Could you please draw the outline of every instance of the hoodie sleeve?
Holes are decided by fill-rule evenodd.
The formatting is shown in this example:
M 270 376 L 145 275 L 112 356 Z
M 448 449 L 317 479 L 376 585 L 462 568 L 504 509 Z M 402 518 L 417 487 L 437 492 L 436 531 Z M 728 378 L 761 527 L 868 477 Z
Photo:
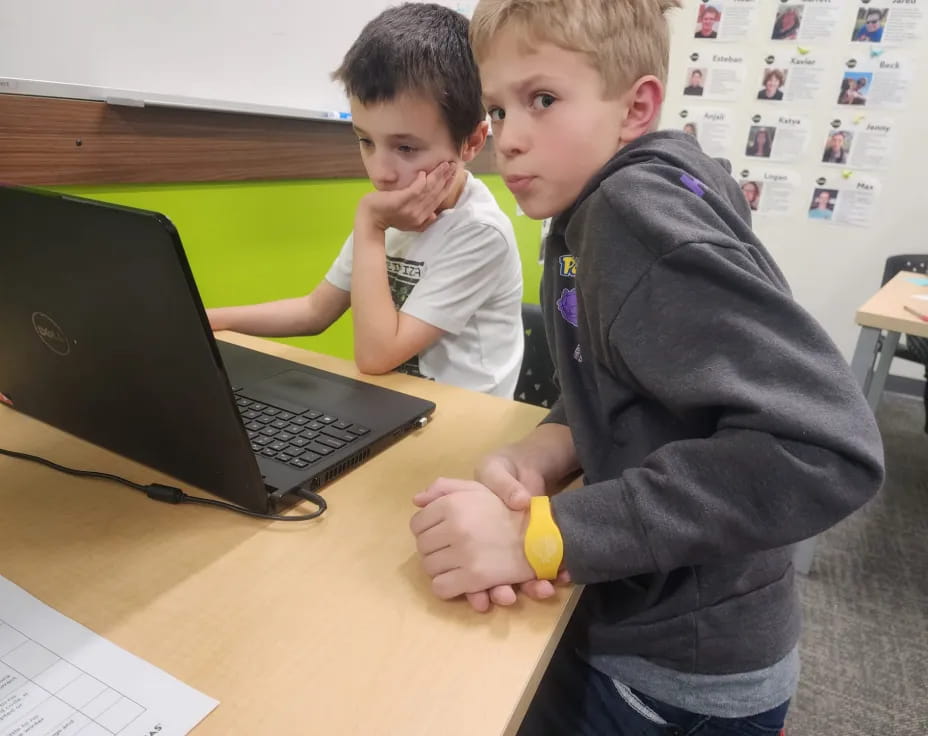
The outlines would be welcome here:
M 553 499 L 554 514 L 565 539 L 565 565 L 577 583 L 594 583 L 697 564 L 724 556 L 741 555 L 794 543 L 832 526 L 875 495 L 883 479 L 882 442 L 873 416 L 846 362 L 818 323 L 786 293 L 761 275 L 745 252 L 719 245 L 688 243 L 657 259 L 625 300 L 608 331 L 609 362 L 627 372 L 645 401 L 657 402 L 674 416 L 710 416 L 715 429 L 706 436 L 667 443 L 616 478 L 596 482 Z
M 548 413 L 540 423 L 541 424 L 551 423 L 558 424 L 567 425 L 569 424 L 563 404 L 563 400 L 560 396 L 552 405 Z

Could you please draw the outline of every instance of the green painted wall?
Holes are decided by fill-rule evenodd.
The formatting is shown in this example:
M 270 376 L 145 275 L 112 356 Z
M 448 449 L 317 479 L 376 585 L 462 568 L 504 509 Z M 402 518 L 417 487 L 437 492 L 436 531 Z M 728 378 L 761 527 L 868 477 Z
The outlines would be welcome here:
M 205 184 L 77 186 L 55 188 L 70 194 L 161 212 L 170 217 L 180 233 L 203 301 L 207 307 L 253 303 L 308 293 L 324 276 L 351 229 L 356 201 L 371 188 L 367 180 L 315 180 Z M 481 176 L 513 222 L 522 258 L 526 302 L 537 302 L 541 269 L 538 260 L 541 224 L 516 214 L 516 202 L 498 176 Z M 287 339 L 283 341 L 342 358 L 353 357 L 350 312 L 320 337 Z

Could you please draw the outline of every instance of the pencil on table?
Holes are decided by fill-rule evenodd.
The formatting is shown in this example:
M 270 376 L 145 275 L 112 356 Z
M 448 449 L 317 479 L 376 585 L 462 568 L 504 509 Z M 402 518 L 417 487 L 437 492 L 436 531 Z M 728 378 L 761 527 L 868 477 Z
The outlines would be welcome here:
M 928 314 L 921 313 L 913 308 L 912 308 L 907 305 L 903 305 L 903 308 L 908 312 L 919 318 L 921 320 L 928 323 Z

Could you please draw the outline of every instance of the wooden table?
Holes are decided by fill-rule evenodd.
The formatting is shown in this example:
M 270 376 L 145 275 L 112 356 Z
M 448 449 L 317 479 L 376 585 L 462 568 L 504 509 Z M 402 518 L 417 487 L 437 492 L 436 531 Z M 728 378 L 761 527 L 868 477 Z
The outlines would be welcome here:
M 852 369 L 864 391 L 873 410 L 877 409 L 886 381 L 892 359 L 902 333 L 928 338 L 928 324 L 902 308 L 907 302 L 911 307 L 919 303 L 912 299 L 912 295 L 928 295 L 928 287 L 918 285 L 912 281 L 926 278 L 924 273 L 900 272 L 858 309 L 855 320 L 861 327 L 852 362 Z M 928 299 L 921 302 L 923 312 L 928 312 Z
M 23 461 L 0 457 L 0 573 L 59 611 L 221 702 L 195 734 L 304 734 L 367 736 L 483 736 L 515 732 L 579 594 L 579 588 L 562 588 L 555 600 L 539 603 L 523 599 L 516 607 L 478 615 L 462 600 L 444 603 L 435 598 L 419 565 L 408 523 L 414 509 L 410 497 L 439 475 L 470 477 L 476 457 L 529 431 L 545 413 L 538 408 L 401 375 L 364 379 L 435 401 L 438 407 L 432 423 L 333 483 L 323 492 L 330 508 L 321 520 L 300 524 L 261 521 L 206 507 L 162 505 L 120 485 L 66 476 Z M 68 465 L 120 474 L 142 482 L 171 479 L 0 406 L 0 447 L 38 454 Z M 332 371 L 359 377 L 353 364 L 268 341 L 227 334 L 222 338 Z
M 905 310 L 903 304 L 913 304 L 912 296 L 918 294 L 928 295 L 928 287 L 913 283 L 913 279 L 924 279 L 926 274 L 908 272 L 900 272 L 889 281 L 856 311 L 855 321 L 861 328 L 851 363 L 852 370 L 874 412 L 878 408 L 895 351 L 902 333 L 928 338 L 928 324 Z M 802 573 L 809 573 L 814 555 L 815 537 L 800 544 L 795 557 L 795 568 Z M 928 312 L 928 300 L 922 302 L 924 310 Z

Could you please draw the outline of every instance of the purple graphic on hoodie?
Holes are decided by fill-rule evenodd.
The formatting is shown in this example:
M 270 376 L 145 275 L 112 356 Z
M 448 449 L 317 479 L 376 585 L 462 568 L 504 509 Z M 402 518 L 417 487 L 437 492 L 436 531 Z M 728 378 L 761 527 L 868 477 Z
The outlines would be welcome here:
M 556 304 L 557 308 L 564 320 L 575 327 L 578 325 L 578 313 L 576 289 L 565 289 L 562 290 L 561 295 Z
M 699 197 L 703 197 L 705 193 L 704 186 L 702 182 L 686 173 L 685 173 L 681 175 L 680 180 L 688 189 Z

